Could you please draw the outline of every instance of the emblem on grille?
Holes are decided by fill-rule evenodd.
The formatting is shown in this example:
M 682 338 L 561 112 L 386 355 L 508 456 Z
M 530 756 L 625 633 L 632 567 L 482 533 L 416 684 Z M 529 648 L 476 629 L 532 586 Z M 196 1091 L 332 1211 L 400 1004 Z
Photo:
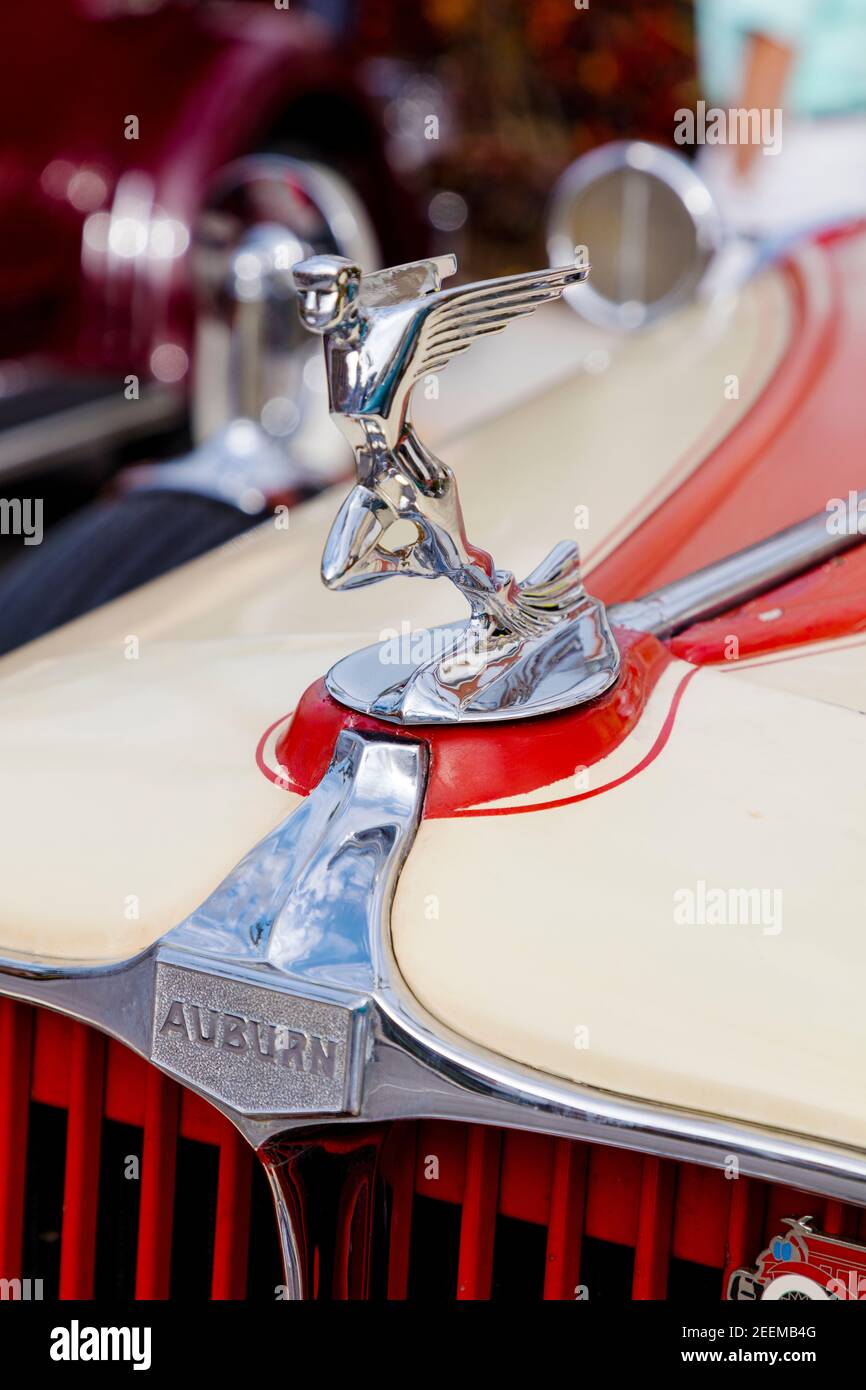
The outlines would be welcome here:
M 491 555 L 468 539 L 454 473 L 421 442 L 409 415 L 413 386 L 441 369 L 479 338 L 502 331 L 512 320 L 526 316 L 589 275 L 585 262 L 442 290 L 441 279 L 457 270 L 453 255 L 420 261 L 369 275 L 344 257 L 318 256 L 296 264 L 293 273 L 303 324 L 323 337 L 332 415 L 353 448 L 358 479 L 339 511 L 325 545 L 322 567 L 324 583 L 334 589 L 366 585 L 396 575 L 450 579 L 470 607 L 470 619 L 426 633 L 422 660 L 395 664 L 379 644 L 347 657 L 327 674 L 330 694 L 349 707 L 405 724 L 500 720 L 541 714 L 578 704 L 602 694 L 618 676 L 619 656 L 602 604 L 585 593 L 576 544 L 562 541 L 523 581 L 495 565 Z
M 247 1053 L 256 1062 L 266 1066 L 274 1065 L 292 1067 L 299 1072 L 334 1077 L 337 1040 L 293 1029 L 284 1024 L 276 1024 L 204 1007 L 182 999 L 171 1000 L 159 1031 L 160 1037 L 176 1032 L 195 1047 L 220 1049 L 238 1054 Z
M 351 1010 L 331 1002 L 264 988 L 254 984 L 161 962 L 157 965 L 151 1058 L 171 1073 L 226 1104 L 252 1115 L 287 1110 L 291 1113 L 342 1113 L 351 1108 L 348 1086 L 354 1017 Z
M 782 1225 L 788 1229 L 773 1238 L 768 1248 L 759 1255 L 754 1269 L 735 1269 L 730 1276 L 727 1293 L 727 1299 L 741 1301 L 766 1300 L 866 1300 L 866 1247 L 814 1230 L 809 1215 L 801 1218 L 785 1218 Z

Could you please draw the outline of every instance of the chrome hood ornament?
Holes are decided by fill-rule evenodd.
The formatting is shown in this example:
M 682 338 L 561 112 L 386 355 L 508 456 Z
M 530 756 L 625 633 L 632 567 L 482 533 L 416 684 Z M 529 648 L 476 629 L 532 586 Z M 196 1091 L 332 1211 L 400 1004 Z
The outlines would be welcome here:
M 392 660 L 388 644 L 377 644 L 340 661 L 326 676 L 331 695 L 354 709 L 400 723 L 448 723 L 528 717 L 568 707 L 601 695 L 617 678 L 620 658 L 601 604 L 584 592 L 577 545 L 563 541 L 520 583 L 467 537 L 455 476 L 418 438 L 410 418 L 411 393 L 416 382 L 440 370 L 480 337 L 501 331 L 514 319 L 528 315 L 589 275 L 586 262 L 442 290 L 440 281 L 457 270 L 454 256 L 433 258 L 366 275 L 351 260 L 327 254 L 300 262 L 292 269 L 303 324 L 323 336 L 332 415 L 353 449 L 358 480 L 334 520 L 324 551 L 321 576 L 332 589 L 360 587 L 396 575 L 450 579 L 470 606 L 470 618 L 413 638 L 413 650 L 425 649 L 425 658 L 416 664 Z

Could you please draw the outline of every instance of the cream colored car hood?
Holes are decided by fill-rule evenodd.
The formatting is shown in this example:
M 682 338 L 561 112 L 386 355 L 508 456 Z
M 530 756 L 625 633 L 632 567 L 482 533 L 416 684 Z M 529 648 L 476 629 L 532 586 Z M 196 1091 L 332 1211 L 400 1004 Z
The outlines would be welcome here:
M 866 871 L 866 644 L 840 643 L 832 653 L 840 676 L 833 696 L 807 693 L 811 675 L 816 692 L 826 683 L 827 652 L 814 649 L 768 666 L 698 670 L 677 662 L 663 675 L 634 733 L 607 759 L 591 768 L 591 787 L 611 790 L 549 810 L 424 821 L 399 884 L 392 925 L 397 958 L 410 987 L 435 1016 L 475 1042 L 549 1072 L 608 1090 L 856 1145 L 866 1145 L 866 1102 L 863 1085 Z M 669 737 L 655 757 L 652 752 L 685 679 Z M 574 794 L 574 780 L 543 790 L 545 802 Z
M 397 959 L 410 987 L 430 1012 L 458 1032 L 506 1056 L 570 1079 L 639 1097 L 854 1143 L 866 1142 L 866 1111 L 860 1082 L 866 1027 L 858 1001 L 864 958 L 866 726 L 858 709 L 866 681 L 865 648 L 837 643 L 832 665 L 825 650 L 766 665 L 693 674 L 659 755 L 607 793 L 550 810 L 531 809 L 531 796 L 515 813 L 424 821 L 401 877 L 392 924 Z M 450 619 L 456 614 L 448 585 L 392 582 L 352 594 L 328 594 L 318 583 L 318 559 L 339 489 L 298 510 L 285 531 L 271 524 L 0 662 L 0 760 L 3 800 L 0 942 L 5 953 L 34 953 L 71 960 L 122 958 L 146 946 L 192 911 L 253 844 L 288 813 L 297 800 L 263 776 L 254 757 L 262 735 L 336 658 L 386 630 Z M 589 509 L 583 551 L 600 557 L 691 471 L 759 393 L 784 347 L 787 322 L 781 281 L 768 275 L 751 286 L 724 322 L 693 313 L 655 335 L 625 343 L 608 373 L 579 372 L 446 451 L 459 473 L 470 530 L 520 575 L 568 530 L 577 507 Z M 782 930 L 674 922 L 674 894 L 700 885 L 726 890 L 782 888 Z M 632 735 L 591 775 L 614 781 L 640 762 L 668 717 L 675 689 L 692 668 L 671 664 Z M 739 400 L 725 399 L 724 381 L 739 376 Z

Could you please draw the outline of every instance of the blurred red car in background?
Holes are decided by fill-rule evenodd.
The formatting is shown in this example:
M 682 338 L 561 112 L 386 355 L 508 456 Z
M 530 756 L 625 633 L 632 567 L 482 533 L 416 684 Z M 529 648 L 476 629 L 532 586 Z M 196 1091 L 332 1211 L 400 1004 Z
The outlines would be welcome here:
M 309 6 L 284 9 L 263 3 L 177 3 L 166 0 L 55 0 L 48 12 L 23 0 L 6 0 L 0 22 L 8 64 L 0 101 L 0 477 L 4 480 L 79 454 L 88 456 L 125 438 L 167 428 L 182 419 L 182 387 L 188 374 L 194 313 L 188 250 L 207 189 L 222 166 L 251 151 L 285 149 L 341 166 L 370 207 L 375 205 L 387 256 L 399 259 L 407 218 L 394 217 L 396 190 L 383 156 L 375 117 L 356 80 L 352 46 Z M 146 410 L 126 410 L 120 384 L 130 373 L 139 376 Z

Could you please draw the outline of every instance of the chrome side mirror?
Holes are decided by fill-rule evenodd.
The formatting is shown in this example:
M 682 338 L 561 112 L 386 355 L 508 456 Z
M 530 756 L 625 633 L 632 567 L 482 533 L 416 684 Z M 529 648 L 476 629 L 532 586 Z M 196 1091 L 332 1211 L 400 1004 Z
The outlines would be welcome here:
M 592 279 L 576 293 L 566 292 L 566 300 L 587 319 L 606 329 L 635 330 L 657 320 L 692 299 L 722 243 L 722 220 L 708 187 L 684 158 L 660 146 L 642 142 L 620 142 L 599 148 L 577 160 L 565 171 L 554 188 L 547 224 L 547 247 L 550 265 L 558 265 L 579 245 L 586 245 L 592 268 Z

